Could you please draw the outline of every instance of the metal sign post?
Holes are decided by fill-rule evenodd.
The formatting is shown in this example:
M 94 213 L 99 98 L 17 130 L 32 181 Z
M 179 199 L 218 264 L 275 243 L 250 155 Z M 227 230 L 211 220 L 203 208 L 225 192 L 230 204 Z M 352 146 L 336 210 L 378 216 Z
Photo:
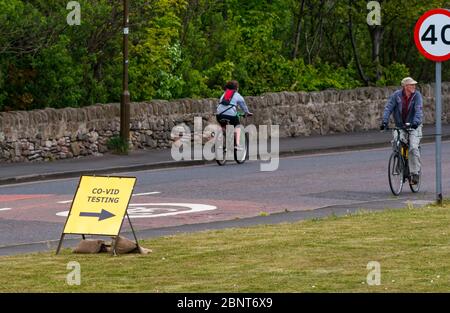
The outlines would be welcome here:
M 441 68 L 442 62 L 436 62 L 436 81 L 435 90 L 436 112 L 436 172 L 436 200 L 439 205 L 442 205 L 443 196 L 442 195 L 442 181 L 441 158 L 441 139 L 442 135 L 441 124 L 442 109 L 441 96 Z
M 442 63 L 450 59 L 450 11 L 446 9 L 433 9 L 423 14 L 419 19 L 415 26 L 414 39 L 417 47 L 421 54 L 430 60 L 436 62 L 436 72 L 435 97 L 436 143 L 436 200 L 439 205 L 442 205 L 443 198 L 442 191 L 441 147 L 442 128 L 441 121 L 442 117 L 441 86 L 441 79 Z

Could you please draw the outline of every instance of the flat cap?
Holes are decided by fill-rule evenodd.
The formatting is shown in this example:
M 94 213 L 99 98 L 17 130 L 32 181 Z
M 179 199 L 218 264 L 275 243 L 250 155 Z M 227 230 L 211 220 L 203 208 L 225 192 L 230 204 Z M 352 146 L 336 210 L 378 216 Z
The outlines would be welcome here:
M 416 81 L 410 77 L 408 77 L 404 78 L 401 82 L 401 85 L 404 86 L 408 85 L 417 84 L 417 81 Z

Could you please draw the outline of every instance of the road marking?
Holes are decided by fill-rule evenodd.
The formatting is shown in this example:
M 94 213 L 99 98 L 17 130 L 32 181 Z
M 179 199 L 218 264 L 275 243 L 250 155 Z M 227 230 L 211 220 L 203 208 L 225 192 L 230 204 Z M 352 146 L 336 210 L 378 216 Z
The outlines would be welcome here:
M 6 211 L 11 210 L 11 208 L 0 208 L 0 211 Z
M 43 179 L 38 181 L 34 181 L 17 183 L 5 184 L 0 185 L 0 189 L 8 189 L 12 187 L 21 186 L 32 185 L 36 184 L 40 184 L 44 181 L 47 183 L 55 182 L 58 181 L 58 182 L 63 181 L 76 180 L 73 178 L 62 178 L 58 179 L 54 179 L 48 180 Z
M 150 195 L 157 194 L 161 194 L 161 192 L 149 192 L 147 193 L 141 193 L 131 195 L 133 196 L 139 196 Z
M 134 194 L 131 196 L 141 196 L 148 195 L 161 194 L 161 192 L 148 192 L 146 193 L 142 193 Z M 65 204 L 72 203 L 73 200 L 64 200 L 66 201 L 62 201 L 56 202 L 59 204 Z
M 432 200 L 410 200 L 403 202 L 408 205 L 409 204 L 417 205 L 422 206 L 428 205 L 434 203 L 434 201 Z
M 170 216 L 181 214 L 194 213 L 215 210 L 218 208 L 215 206 L 201 204 L 183 203 L 142 203 L 140 204 L 131 204 L 128 206 L 132 208 L 127 210 L 131 218 L 148 218 Z M 174 207 L 178 207 L 182 210 L 172 208 Z M 164 208 L 164 206 L 168 206 L 171 208 Z M 174 213 L 173 210 L 177 210 Z M 147 207 L 150 206 L 151 208 Z
M 130 204 L 128 211 L 130 218 L 151 218 L 169 216 L 191 213 L 196 213 L 215 210 L 218 208 L 215 206 L 202 204 L 184 203 L 139 203 L 137 204 Z M 69 210 L 56 213 L 56 215 L 62 217 L 68 217 Z
M 59 204 L 65 204 L 70 203 L 74 200 L 68 200 L 66 201 L 62 201 L 56 202 Z
M 29 200 L 46 198 L 54 196 L 55 195 L 49 194 L 8 194 L 6 195 L 0 195 L 0 202 L 2 201 L 9 202 L 25 200 Z
M 304 150 L 305 154 L 293 155 L 280 156 L 280 159 L 295 159 L 312 158 L 322 156 L 327 156 L 340 155 L 349 154 L 357 152 L 368 152 L 386 150 L 392 151 L 392 147 L 388 145 L 390 142 L 386 142 L 387 145 L 384 147 L 373 147 L 359 148 L 349 147 L 348 150 L 336 151 L 328 152 L 324 151 L 322 153 L 320 150 L 316 152 L 309 152 Z M 433 142 L 429 142 L 425 143 L 420 144 L 422 147 L 436 144 Z M 337 148 L 335 149 L 345 148 L 347 147 L 333 147 L 332 149 Z M 442 141 L 444 143 L 450 143 L 450 140 Z

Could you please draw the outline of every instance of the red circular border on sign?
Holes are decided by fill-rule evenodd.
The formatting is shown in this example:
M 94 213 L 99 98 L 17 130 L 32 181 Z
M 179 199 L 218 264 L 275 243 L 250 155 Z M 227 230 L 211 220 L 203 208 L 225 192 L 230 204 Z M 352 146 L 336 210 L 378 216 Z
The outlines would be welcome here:
M 425 20 L 429 17 L 436 14 L 441 14 L 446 15 L 450 18 L 450 11 L 449 11 L 445 9 L 434 9 L 429 11 L 428 11 L 422 15 L 418 21 L 415 26 L 414 37 L 415 43 L 417 47 L 421 54 L 425 56 L 428 59 L 438 62 L 442 62 L 447 61 L 450 57 L 450 52 L 446 55 L 442 56 L 436 56 L 429 53 L 424 49 L 419 39 L 419 32 L 420 28 Z

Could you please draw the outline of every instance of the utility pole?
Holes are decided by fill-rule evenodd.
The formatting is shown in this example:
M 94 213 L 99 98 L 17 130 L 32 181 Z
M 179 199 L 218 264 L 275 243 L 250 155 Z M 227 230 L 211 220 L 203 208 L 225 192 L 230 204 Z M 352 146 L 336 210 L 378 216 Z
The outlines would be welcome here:
M 120 116 L 120 136 L 124 142 L 128 143 L 129 139 L 130 110 L 130 93 L 128 89 L 128 69 L 129 63 L 128 56 L 128 52 L 129 16 L 129 0 L 123 0 L 124 13 L 123 18 L 123 69 L 123 92 L 121 97 Z

